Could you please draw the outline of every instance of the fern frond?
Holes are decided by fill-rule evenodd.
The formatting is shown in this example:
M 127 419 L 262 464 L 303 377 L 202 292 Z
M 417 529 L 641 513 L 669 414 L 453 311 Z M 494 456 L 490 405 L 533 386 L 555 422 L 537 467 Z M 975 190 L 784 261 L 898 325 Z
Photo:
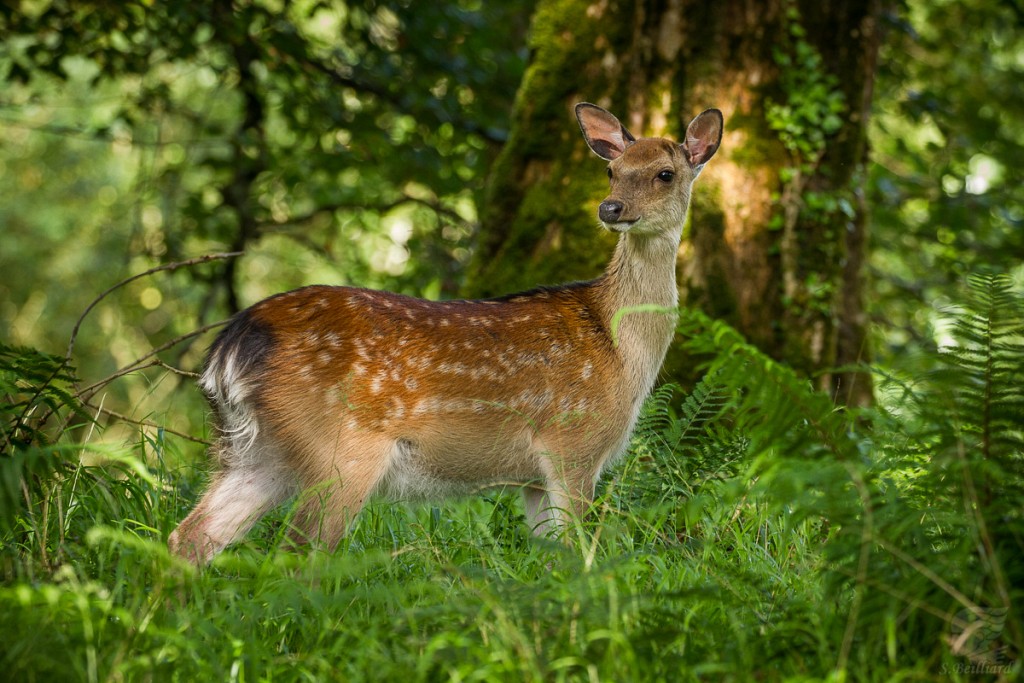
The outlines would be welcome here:
M 965 450 L 984 460 L 1003 460 L 1024 458 L 1024 410 L 1024 323 L 1024 300 L 1012 290 L 1012 281 L 1004 275 L 981 274 L 970 277 L 970 294 L 966 306 L 955 314 L 953 329 L 955 345 L 941 349 L 941 357 L 949 377 L 956 379 L 950 407 L 953 412 L 946 421 L 961 427 L 949 436 Z
M 730 403 L 730 399 L 728 394 L 718 381 L 714 373 L 707 373 L 680 405 L 681 416 L 679 420 L 677 429 L 678 433 L 672 446 L 675 450 L 681 447 L 684 442 L 692 440 L 705 431 L 715 418 L 721 415 Z
M 679 389 L 677 384 L 668 383 L 655 388 L 643 405 L 634 433 L 642 439 L 662 439 L 665 432 L 670 429 L 674 419 L 671 404 L 676 393 Z
M 74 372 L 63 357 L 46 354 L 30 348 L 17 348 L 0 343 L 0 534 L 10 531 L 19 517 L 24 514 L 45 482 L 67 467 L 77 456 L 78 448 L 63 448 L 55 445 L 47 427 L 47 418 L 57 413 L 73 413 L 87 422 L 92 419 L 67 388 L 75 381 Z
M 970 292 L 963 306 L 948 311 L 952 343 L 938 350 L 938 367 L 915 382 L 913 401 L 900 405 L 902 418 L 890 438 L 906 441 L 891 448 L 902 459 L 912 451 L 917 454 L 917 473 L 894 486 L 895 496 L 875 512 L 880 537 L 891 556 L 879 556 L 877 573 L 889 572 L 893 585 L 906 584 L 901 592 L 920 604 L 940 605 L 949 600 L 949 591 L 935 581 L 924 581 L 910 562 L 916 562 L 971 599 L 978 610 L 1010 608 L 1024 584 L 1024 428 L 1024 300 L 1004 275 L 978 275 L 970 278 Z M 1019 617 L 1008 620 L 1002 641 L 1018 653 L 1024 645 L 1024 625 Z M 892 477 L 899 467 L 892 458 L 881 461 L 880 476 Z M 894 384 L 888 379 L 878 384 L 883 392 Z
M 800 377 L 791 369 L 769 358 L 725 323 L 711 319 L 700 311 L 686 310 L 680 314 L 681 333 L 688 339 L 687 348 L 696 356 L 711 357 L 706 369 L 732 398 L 732 408 L 736 414 L 736 426 L 745 433 L 750 441 L 753 456 L 781 452 L 791 456 L 806 458 L 830 454 L 842 460 L 858 457 L 856 445 L 849 437 L 850 417 L 835 406 L 828 396 L 814 390 L 809 381 Z

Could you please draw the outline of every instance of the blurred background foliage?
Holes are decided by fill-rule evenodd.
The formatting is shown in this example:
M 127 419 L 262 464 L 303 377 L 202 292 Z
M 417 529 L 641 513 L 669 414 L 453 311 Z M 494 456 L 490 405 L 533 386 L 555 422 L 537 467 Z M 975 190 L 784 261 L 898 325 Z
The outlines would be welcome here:
M 473 243 L 487 172 L 507 135 L 509 115 L 527 59 L 526 38 L 534 2 L 363 2 L 111 3 L 38 0 L 0 7 L 0 83 L 0 340 L 63 355 L 78 317 L 102 291 L 135 273 L 208 254 L 244 251 L 245 255 L 140 277 L 102 300 L 83 322 L 73 358 L 86 387 L 159 347 L 274 292 L 310 283 L 351 283 L 435 298 L 456 296 Z M 1024 158 L 1023 11 L 1019 3 L 1002 0 L 908 0 L 889 7 L 874 88 L 869 198 L 872 240 L 868 297 L 879 363 L 942 342 L 942 330 L 933 326 L 969 273 L 988 268 L 1022 279 L 1024 200 L 1019 159 Z M 210 335 L 199 335 L 165 350 L 160 365 L 98 388 L 91 405 L 199 437 L 205 433 L 202 403 L 190 380 L 169 369 L 197 370 Z
M 669 384 L 654 392 L 626 457 L 602 485 L 596 532 L 578 529 L 579 543 L 531 542 L 508 492 L 440 508 L 371 505 L 340 552 L 328 559 L 278 552 L 290 511 L 283 508 L 209 572 L 193 576 L 167 555 L 164 540 L 202 487 L 207 413 L 192 378 L 217 321 L 268 294 L 310 283 L 357 284 L 435 298 L 458 296 L 476 240 L 485 181 L 503 144 L 526 63 L 532 2 L 250 1 L 204 3 L 27 0 L 0 4 L 0 566 L 5 670 L 16 679 L 196 678 L 263 677 L 328 679 L 338 674 L 531 680 L 605 676 L 617 680 L 728 678 L 875 680 L 886 666 L 900 678 L 972 680 L 971 665 L 1014 662 L 992 672 L 1010 681 L 1021 673 L 1022 422 L 1024 154 L 1024 8 L 1018 0 L 904 0 L 887 4 L 873 92 L 867 195 L 872 246 L 865 294 L 872 320 L 876 406 L 842 411 L 795 370 L 773 361 L 723 322 L 684 310 L 680 338 L 709 371 L 681 403 Z
M 872 162 L 868 202 L 871 212 L 872 250 L 869 300 L 873 303 L 878 358 L 885 363 L 896 355 L 924 347 L 931 350 L 949 338 L 933 326 L 961 289 L 967 273 L 989 271 L 1010 273 L 1020 288 L 1024 258 L 1024 87 L 1024 5 L 1014 1 L 907 1 L 891 16 L 892 26 L 880 54 L 872 115 Z
M 85 322 L 75 352 L 85 380 L 101 379 L 161 344 L 275 292 L 311 283 L 354 283 L 432 297 L 453 296 L 469 251 L 483 177 L 506 135 L 508 113 L 523 67 L 531 3 L 413 2 L 179 3 L 98 3 L 56 1 L 0 8 L 0 80 L 0 224 L 2 232 L 0 311 L 5 340 L 62 353 L 76 319 L 99 292 L 136 272 L 213 252 L 244 251 L 247 256 L 139 280 L 101 302 Z M 181 382 L 162 371 L 110 386 L 106 405 L 137 418 L 154 416 L 189 433 L 202 430 L 194 390 L 185 391 L 186 406 L 170 399 Z M 206 343 L 177 345 L 166 358 L 169 364 L 195 369 Z

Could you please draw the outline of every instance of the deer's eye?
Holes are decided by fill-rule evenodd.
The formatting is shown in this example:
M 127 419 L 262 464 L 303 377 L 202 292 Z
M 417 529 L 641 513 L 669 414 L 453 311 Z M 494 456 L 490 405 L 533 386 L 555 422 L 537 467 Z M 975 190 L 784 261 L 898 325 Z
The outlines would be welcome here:
M 612 169 L 610 167 L 606 169 L 607 171 L 607 175 L 609 179 L 612 179 L 613 175 Z
M 666 170 L 661 172 L 657 176 L 658 179 L 666 183 L 672 182 L 675 174 L 671 171 Z

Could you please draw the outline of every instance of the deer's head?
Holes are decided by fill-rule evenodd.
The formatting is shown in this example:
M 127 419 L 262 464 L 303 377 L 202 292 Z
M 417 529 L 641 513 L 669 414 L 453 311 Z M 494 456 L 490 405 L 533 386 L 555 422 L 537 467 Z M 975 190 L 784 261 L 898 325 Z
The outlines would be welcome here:
M 600 205 L 598 215 L 603 225 L 611 231 L 641 235 L 656 235 L 679 230 L 684 220 L 689 202 L 691 185 L 705 164 L 715 153 L 720 145 L 724 119 L 718 109 L 709 109 L 697 116 L 688 126 L 685 140 L 681 144 L 662 138 L 636 138 L 609 112 L 593 104 L 581 103 L 576 105 L 576 115 L 590 150 L 609 162 L 610 193 Z

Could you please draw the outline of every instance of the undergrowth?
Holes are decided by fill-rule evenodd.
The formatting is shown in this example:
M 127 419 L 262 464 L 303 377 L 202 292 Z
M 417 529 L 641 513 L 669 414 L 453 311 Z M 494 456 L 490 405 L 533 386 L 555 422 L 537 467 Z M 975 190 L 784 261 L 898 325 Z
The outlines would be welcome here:
M 878 375 L 879 406 L 859 411 L 841 410 L 793 372 L 763 356 L 731 329 L 696 312 L 681 312 L 681 338 L 707 363 L 704 379 L 688 392 L 661 386 L 646 405 L 628 455 L 605 477 L 591 516 L 568 531 L 567 543 L 530 537 L 514 490 L 431 507 L 374 502 L 335 554 L 298 555 L 283 548 L 287 505 L 262 521 L 248 539 L 200 573 L 167 553 L 163 542 L 202 488 L 202 467 L 172 470 L 167 463 L 187 461 L 163 432 L 140 432 L 139 441 L 116 451 L 90 446 L 91 420 L 63 387 L 74 378 L 63 361 L 24 350 L 0 348 L 2 514 L 0 532 L 2 667 L 9 680 L 588 680 L 973 680 L 1019 677 L 1024 636 L 1019 604 L 1024 580 L 1024 380 L 1023 302 L 1002 277 L 977 277 L 969 301 L 953 315 L 955 342 L 918 374 L 913 367 Z

